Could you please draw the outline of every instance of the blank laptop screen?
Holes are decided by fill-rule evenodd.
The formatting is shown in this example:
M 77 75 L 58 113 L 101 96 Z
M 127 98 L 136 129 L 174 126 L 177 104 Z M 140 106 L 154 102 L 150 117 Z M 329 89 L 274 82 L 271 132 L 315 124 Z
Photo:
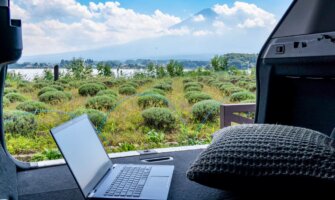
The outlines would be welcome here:
M 102 145 L 96 133 L 94 128 L 86 115 L 75 119 L 65 124 L 51 130 L 52 133 L 63 155 L 67 162 L 79 185 L 85 197 L 92 191 L 98 182 L 106 173 L 111 166 L 111 162 Z

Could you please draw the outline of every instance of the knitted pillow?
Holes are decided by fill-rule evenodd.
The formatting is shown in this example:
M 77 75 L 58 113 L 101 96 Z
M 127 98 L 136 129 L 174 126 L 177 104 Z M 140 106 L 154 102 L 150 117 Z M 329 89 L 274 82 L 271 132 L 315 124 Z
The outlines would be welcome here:
M 334 140 L 323 134 L 309 129 L 277 125 L 243 125 L 223 129 L 217 132 L 214 136 L 213 142 L 197 159 L 188 170 L 187 177 L 191 180 L 207 186 L 230 190 L 251 188 L 256 187 L 260 188 L 273 187 L 287 188 L 299 186 L 317 186 L 324 187 L 329 186 L 335 188 L 335 144 Z

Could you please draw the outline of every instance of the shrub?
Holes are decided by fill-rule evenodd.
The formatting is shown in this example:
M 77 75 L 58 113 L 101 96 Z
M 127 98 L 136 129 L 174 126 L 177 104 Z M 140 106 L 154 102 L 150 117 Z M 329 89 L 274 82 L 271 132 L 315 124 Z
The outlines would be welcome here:
M 5 88 L 4 91 L 4 95 L 11 93 L 16 93 L 19 92 L 15 89 L 13 88 Z
M 129 82 L 125 85 L 131 86 L 135 88 L 138 88 L 140 86 L 135 82 Z
M 190 87 L 197 87 L 202 89 L 203 87 L 203 85 L 197 82 L 188 82 L 190 83 L 186 83 L 184 86 L 184 90 L 185 90 Z
M 113 97 L 117 98 L 118 96 L 118 95 L 115 91 L 111 90 L 103 90 L 99 92 L 98 91 L 97 96 L 104 96 L 104 95 Z
M 249 84 L 247 87 L 248 90 L 252 92 L 256 92 L 257 88 L 256 84 Z
M 94 83 L 87 83 L 89 84 L 85 84 L 79 88 L 79 91 L 78 89 L 80 95 L 83 96 L 95 96 L 99 91 L 107 89 L 106 88 L 106 87 L 100 84 Z
M 38 97 L 39 96 L 47 92 L 54 91 L 58 91 L 58 90 L 52 87 L 46 87 L 42 88 L 38 93 Z
M 39 113 L 44 110 L 47 110 L 48 108 L 48 106 L 44 103 L 36 101 L 27 101 L 22 103 L 17 106 L 17 109 L 20 110 L 24 111 L 38 114 Z
M 240 102 L 240 103 L 247 104 L 252 103 L 256 103 L 256 99 L 248 99 L 250 100 L 245 100 Z
M 196 103 L 192 108 L 192 112 L 194 119 L 199 120 L 206 120 L 211 121 L 215 120 L 215 118 L 219 116 L 220 110 L 220 102 L 213 100 L 206 100 Z
M 39 96 L 39 100 L 42 102 L 48 103 L 51 104 L 56 104 L 70 100 L 69 99 L 69 95 L 67 93 L 60 91 L 49 91 Z
M 37 82 L 33 84 L 33 87 L 37 89 L 40 89 L 44 87 L 47 87 L 49 84 L 45 82 Z
M 59 85 L 53 84 L 55 85 L 50 85 L 50 87 L 55 88 L 55 89 L 60 91 L 64 91 L 64 85 L 63 87 L 60 83 Z
M 35 89 L 30 85 L 28 85 L 24 87 L 20 87 L 20 91 L 24 93 L 30 93 L 35 91 Z
M 87 114 L 92 123 L 97 127 L 101 126 L 103 122 L 105 122 L 107 115 L 100 111 L 93 109 L 79 109 L 74 112 L 74 116 L 79 116 L 85 114 Z
M 197 91 L 190 91 L 185 93 L 185 98 L 187 99 L 194 93 L 200 93 Z
M 116 99 L 112 97 L 108 96 L 98 96 L 88 99 L 88 101 L 86 103 L 86 108 L 96 109 L 98 110 L 102 110 L 104 109 L 109 110 L 115 107 L 116 105 Z
M 10 93 L 4 96 L 12 103 L 17 102 L 22 102 L 26 100 L 26 99 L 27 98 L 22 95 L 18 93 Z
M 164 133 L 155 131 L 156 130 L 152 130 L 147 133 L 147 137 L 148 141 L 156 144 L 163 143 L 165 141 L 165 137 Z
M 161 130 L 162 129 L 170 130 L 174 128 L 176 123 L 176 119 L 172 112 L 169 109 L 165 108 L 151 108 L 142 112 L 142 116 L 144 119 L 145 124 L 150 127 L 156 128 Z
M 113 87 L 118 85 L 120 83 L 118 81 L 114 80 L 104 80 L 102 83 L 106 85 L 108 87 Z
M 87 84 L 83 81 L 73 81 L 69 82 L 69 85 L 74 88 L 78 88 L 84 84 Z
M 173 89 L 171 85 L 167 83 L 161 83 L 163 84 L 159 84 L 155 86 L 154 87 L 154 88 L 162 90 L 166 92 L 172 91 L 172 89 Z
M 34 132 L 37 128 L 37 122 L 34 115 L 30 113 L 22 111 L 5 111 L 4 114 L 4 124 L 5 132 L 8 133 L 24 135 L 28 135 L 30 133 Z
M 196 86 L 191 86 L 193 87 L 188 87 L 186 90 L 185 88 L 185 92 L 196 91 L 197 92 L 201 92 L 202 90 L 202 88 L 198 86 L 194 87 Z
M 128 87 L 122 87 L 119 89 L 119 93 L 125 95 L 133 95 L 137 93 L 136 89 L 135 88 L 131 86 L 126 86 Z
M 157 94 L 165 96 L 165 92 L 163 90 L 154 88 L 152 89 L 147 90 L 142 93 L 141 94 L 141 95 L 152 94 Z
M 248 100 L 252 100 L 256 98 L 254 94 L 250 92 L 238 92 L 233 94 L 232 94 L 230 98 L 230 101 L 233 102 L 238 102 Z
M 189 103 L 193 104 L 204 100 L 210 100 L 213 98 L 209 95 L 204 93 L 198 92 L 194 92 L 190 94 L 187 99 Z
M 138 104 L 141 108 L 156 107 L 168 107 L 169 103 L 168 99 L 165 97 L 161 95 L 157 94 L 149 94 L 141 96 L 140 96 L 138 100 Z
M 8 106 L 11 102 L 5 97 L 3 99 L 3 106 Z
M 249 84 L 248 82 L 244 81 L 240 81 L 235 84 L 238 85 L 240 87 L 246 88 Z
M 227 87 L 224 89 L 223 90 L 224 94 L 227 96 L 229 96 L 234 93 L 246 91 L 242 88 L 238 88 L 240 87 L 231 86 L 233 87 Z
M 31 83 L 28 81 L 22 80 L 18 82 L 17 86 L 18 88 L 25 87 L 29 84 Z
M 60 153 L 58 149 L 45 149 L 42 153 L 38 153 L 34 155 L 33 156 L 31 161 L 36 162 L 42 161 L 45 160 L 53 160 L 60 159 L 62 158 L 62 154 Z
M 190 83 L 188 82 L 193 82 L 193 80 L 189 78 L 183 80 L 183 84 Z

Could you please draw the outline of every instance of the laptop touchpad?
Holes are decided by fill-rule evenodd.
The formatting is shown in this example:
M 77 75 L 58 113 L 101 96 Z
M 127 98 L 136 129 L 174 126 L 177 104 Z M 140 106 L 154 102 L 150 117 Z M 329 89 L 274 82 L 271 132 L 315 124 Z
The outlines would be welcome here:
M 150 178 L 149 176 L 147 183 L 145 184 L 149 187 L 156 187 L 154 188 L 161 187 L 159 188 L 163 187 L 167 187 L 169 183 L 169 177 L 167 176 L 151 176 Z

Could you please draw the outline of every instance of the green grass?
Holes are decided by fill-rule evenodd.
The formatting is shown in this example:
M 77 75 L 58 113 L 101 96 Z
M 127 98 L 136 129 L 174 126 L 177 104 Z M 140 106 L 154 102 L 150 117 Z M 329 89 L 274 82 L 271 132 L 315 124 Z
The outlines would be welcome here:
M 119 94 L 117 100 L 117 106 L 111 110 L 102 110 L 107 116 L 105 123 L 97 126 L 102 141 L 108 153 L 115 152 L 174 146 L 191 145 L 210 143 L 211 135 L 219 129 L 219 119 L 209 122 L 198 122 L 193 119 L 192 112 L 192 106 L 185 97 L 184 86 L 183 81 L 190 77 L 176 77 L 167 79 L 154 79 L 136 88 L 137 94 L 133 95 L 125 95 Z M 90 97 L 82 96 L 78 93 L 78 87 L 73 87 L 70 89 L 65 87 L 64 91 L 72 94 L 72 99 L 56 105 L 48 105 L 49 110 L 34 114 L 38 123 L 38 129 L 33 133 L 26 137 L 10 133 L 6 133 L 6 139 L 9 152 L 14 155 L 31 154 L 36 155 L 33 160 L 46 159 L 53 159 L 49 156 L 42 156 L 44 152 L 57 148 L 52 138 L 49 133 L 50 129 L 65 122 L 73 117 L 76 110 L 81 109 L 85 109 L 85 104 Z M 145 125 L 144 120 L 141 114 L 143 110 L 138 104 L 138 99 L 141 93 L 152 89 L 156 86 L 166 82 L 166 80 L 172 81 L 172 90 L 165 91 L 165 97 L 169 100 L 169 105 L 168 109 L 172 111 L 176 118 L 177 123 L 176 127 L 171 130 L 162 131 L 153 129 Z M 202 91 L 221 103 L 230 103 L 230 97 L 225 95 L 220 89 L 214 86 L 201 82 L 204 86 Z M 34 88 L 33 92 L 20 92 L 28 101 L 39 101 L 38 94 L 40 89 Z M 21 102 L 13 102 L 6 106 L 4 110 L 15 110 Z M 113 91 L 119 91 L 121 85 L 115 84 L 107 88 Z M 17 86 L 20 81 L 11 81 L 12 88 L 19 90 Z M 89 81 L 96 82 L 102 81 L 97 78 L 93 78 Z M 216 80 L 220 82 L 220 75 L 218 75 Z M 26 84 L 33 86 L 35 82 Z M 196 80 L 196 77 L 192 77 L 191 80 Z M 54 84 L 50 82 L 50 86 Z

